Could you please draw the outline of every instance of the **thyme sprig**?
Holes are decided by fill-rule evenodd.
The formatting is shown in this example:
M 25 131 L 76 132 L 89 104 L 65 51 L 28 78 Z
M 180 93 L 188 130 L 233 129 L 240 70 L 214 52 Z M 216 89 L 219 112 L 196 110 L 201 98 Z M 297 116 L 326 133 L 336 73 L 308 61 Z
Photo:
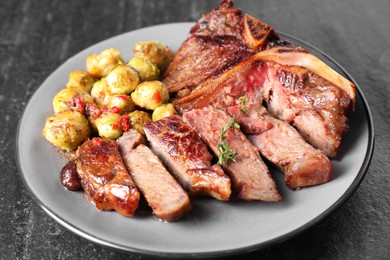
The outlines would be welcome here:
M 221 131 L 220 136 L 220 140 L 217 145 L 221 153 L 218 157 L 218 164 L 222 165 L 224 164 L 224 162 L 227 167 L 230 161 L 236 162 L 236 158 L 235 158 L 238 153 L 238 152 L 232 149 L 231 148 L 226 136 L 225 135 L 228 130 L 233 127 L 233 128 L 237 129 L 241 128 L 237 121 L 237 117 L 235 116 L 234 116 L 229 123 L 224 126 Z M 246 106 L 245 108 L 247 101 L 247 97 L 244 96 L 239 98 L 240 103 L 240 107 L 239 112 L 244 115 L 246 115 L 247 111 Z

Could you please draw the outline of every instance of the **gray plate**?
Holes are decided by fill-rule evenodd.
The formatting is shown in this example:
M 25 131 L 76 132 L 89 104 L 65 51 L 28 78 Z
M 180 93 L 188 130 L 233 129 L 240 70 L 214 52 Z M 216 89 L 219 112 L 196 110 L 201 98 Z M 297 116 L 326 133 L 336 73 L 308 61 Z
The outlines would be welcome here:
M 227 203 L 205 198 L 193 200 L 193 214 L 176 223 L 163 223 L 152 215 L 140 214 L 133 218 L 124 217 L 114 212 L 100 212 L 90 203 L 82 192 L 69 192 L 62 187 L 59 180 L 59 172 L 66 162 L 51 144 L 43 138 L 41 132 L 45 122 L 45 118 L 53 114 L 52 99 L 59 90 L 65 87 L 69 73 L 74 70 L 85 70 L 85 60 L 89 54 L 113 47 L 121 51 L 126 62 L 132 57 L 132 47 L 137 41 L 154 40 L 161 41 L 176 51 L 186 38 L 192 23 L 178 23 L 155 26 L 126 33 L 101 42 L 86 49 L 68 60 L 50 75 L 31 98 L 20 121 L 17 138 L 17 160 L 19 164 L 19 171 L 26 185 L 38 203 L 48 214 L 65 227 L 77 234 L 94 242 L 120 250 L 159 256 L 178 257 L 201 257 L 233 254 L 258 249 L 289 238 L 308 228 L 325 217 L 344 202 L 356 189 L 364 177 L 372 156 L 374 137 L 372 117 L 365 98 L 361 90 L 357 87 L 356 111 L 350 117 L 350 132 L 343 141 L 339 159 L 333 160 L 334 170 L 333 181 L 324 185 L 293 191 L 285 187 L 283 175 L 272 167 L 272 173 L 283 197 L 282 202 L 276 203 L 233 201 Z M 352 81 L 351 77 L 332 59 L 314 47 L 288 35 L 280 33 L 282 37 L 289 40 L 296 45 L 304 46 L 318 57 Z

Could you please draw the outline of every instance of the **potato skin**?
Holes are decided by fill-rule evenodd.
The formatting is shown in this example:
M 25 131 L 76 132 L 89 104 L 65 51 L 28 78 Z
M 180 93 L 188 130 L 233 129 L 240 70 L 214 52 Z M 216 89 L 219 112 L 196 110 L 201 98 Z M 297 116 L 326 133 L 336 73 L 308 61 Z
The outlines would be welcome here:
M 129 118 L 130 127 L 136 130 L 138 130 L 141 134 L 145 135 L 145 133 L 143 129 L 143 125 L 153 122 L 150 114 L 144 111 L 137 110 L 128 114 Z
M 54 145 L 60 148 L 69 152 L 74 150 L 88 138 L 90 134 L 90 130 L 88 121 L 80 112 L 72 110 L 66 110 L 60 112 L 53 116 L 47 118 L 46 121 L 45 126 L 42 132 L 43 136 Z
M 167 88 L 162 82 L 158 81 L 147 81 L 138 85 L 135 91 L 131 95 L 132 98 L 135 104 L 141 107 L 149 110 L 153 110 L 163 104 L 169 102 L 169 93 Z
M 110 71 L 114 69 L 117 65 L 124 64 L 124 62 L 121 54 L 118 50 L 114 48 L 110 48 L 103 51 L 99 54 L 94 53 L 88 56 L 86 60 L 86 67 L 88 72 L 93 76 L 99 78 L 106 77 Z
M 97 128 L 100 137 L 105 138 L 112 139 L 116 139 L 120 137 L 123 133 L 122 126 L 121 128 L 120 121 L 121 115 L 116 113 L 106 112 L 94 121 Z
M 158 67 L 154 64 L 151 62 L 147 60 L 134 57 L 129 61 L 128 65 L 129 65 L 134 68 L 137 72 L 141 81 L 151 81 L 156 80 L 158 79 L 160 75 L 160 71 Z
M 72 88 L 67 88 L 63 89 L 57 93 L 53 99 L 53 108 L 55 113 L 58 113 L 65 110 L 71 109 L 78 110 L 80 113 L 84 109 L 80 103 L 80 101 L 85 104 L 88 103 L 94 103 L 93 99 L 86 91 L 79 87 L 70 87 Z
M 111 94 L 116 95 L 130 94 L 130 93 L 134 91 L 137 86 L 140 82 L 140 80 L 137 71 L 131 67 L 126 65 L 119 65 L 113 69 L 107 76 L 105 79 L 108 85 Z
M 67 88 L 79 87 L 86 91 L 86 92 L 90 93 L 91 90 L 93 85 L 96 81 L 96 78 L 92 76 L 92 75 L 85 71 L 79 70 L 75 71 L 72 71 L 69 75 L 67 86 Z
M 155 109 L 152 114 L 152 118 L 153 122 L 157 121 L 165 117 L 171 116 L 172 115 L 177 114 L 177 113 L 172 103 L 167 103 L 169 104 L 163 104 Z
M 173 53 L 171 49 L 167 46 L 159 42 L 155 41 L 144 41 L 142 42 L 138 42 L 138 43 L 134 45 L 133 50 L 135 57 L 142 59 L 148 60 L 153 63 L 156 64 L 161 71 L 164 71 L 171 62 L 173 58 Z

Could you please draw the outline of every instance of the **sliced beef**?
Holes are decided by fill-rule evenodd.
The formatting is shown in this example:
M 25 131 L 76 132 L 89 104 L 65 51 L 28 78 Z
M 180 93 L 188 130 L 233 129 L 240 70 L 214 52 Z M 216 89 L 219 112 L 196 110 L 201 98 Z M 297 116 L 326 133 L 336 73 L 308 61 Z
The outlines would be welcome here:
M 229 178 L 224 173 L 221 167 L 218 165 L 211 166 L 212 155 L 209 152 L 207 147 L 191 127 L 186 124 L 179 115 L 174 115 L 159 120 L 153 123 L 148 124 L 144 126 L 145 133 L 150 144 L 153 150 L 165 163 L 170 171 L 186 190 L 192 195 L 208 195 L 220 200 L 228 200 L 231 193 L 231 183 Z
M 126 216 L 133 216 L 138 206 L 140 198 L 140 194 L 128 172 L 124 164 L 116 142 L 112 140 L 97 138 L 93 138 L 92 140 L 88 140 L 77 149 L 77 172 L 81 180 L 82 186 L 98 209 L 103 210 L 115 210 L 119 213 Z
M 322 151 L 314 148 L 306 142 L 298 132 L 289 124 L 283 121 L 274 118 L 270 116 L 265 115 L 265 120 L 273 124 L 272 128 L 258 135 L 248 135 L 248 139 L 257 147 L 262 155 L 281 169 L 285 175 L 286 184 L 289 188 L 294 189 L 326 183 L 331 180 L 332 165 L 330 161 Z
M 124 155 L 128 154 L 139 145 L 142 144 L 146 144 L 146 140 L 142 134 L 138 131 L 134 129 L 130 129 L 129 131 L 123 133 L 123 135 L 115 141 L 118 143 L 121 154 Z
M 160 219 L 168 222 L 178 220 L 186 215 L 190 212 L 192 207 L 188 195 L 164 167 L 159 158 L 146 146 L 141 144 L 128 153 L 123 154 L 124 160 L 127 167 L 130 172 L 132 177 L 156 216 Z
M 239 198 L 246 200 L 280 201 L 281 197 L 269 172 L 267 167 L 261 159 L 257 150 L 239 129 L 233 128 L 229 128 L 225 135 L 231 149 L 238 152 L 235 158 L 235 162 L 224 163 L 223 167 L 232 179 L 235 190 Z M 220 140 L 221 131 L 225 126 L 231 122 L 232 118 L 224 112 L 220 110 L 207 108 L 195 109 L 182 114 L 184 119 L 200 136 L 209 146 L 216 156 L 220 156 L 221 152 L 218 147 Z
M 328 157 L 336 157 L 342 138 L 348 129 L 347 122 L 347 115 L 353 108 L 354 99 L 337 84 L 342 84 L 336 79 L 334 83 L 322 77 L 308 69 L 300 66 L 284 65 L 275 62 L 268 56 L 260 55 L 263 51 L 242 62 L 219 77 L 214 79 L 206 80 L 187 96 L 182 98 L 177 98 L 173 101 L 178 111 L 183 112 L 191 109 L 209 106 L 217 108 L 224 108 L 237 105 L 239 97 L 245 95 L 253 102 L 265 102 L 270 113 L 276 117 L 293 124 L 301 133 L 309 143 L 325 152 Z M 330 72 L 324 76 L 330 79 L 339 78 Z M 343 83 L 345 88 L 353 92 L 352 88 Z M 298 53 L 296 59 L 300 60 L 300 55 L 310 55 Z
M 221 5 L 213 10 L 209 13 L 203 15 L 197 23 L 191 30 L 187 40 L 181 46 L 163 77 L 163 81 L 171 94 L 180 91 L 179 96 L 185 96 L 198 85 L 206 79 L 216 77 L 236 64 L 250 56 L 267 45 L 268 42 L 279 39 L 272 27 L 246 14 L 242 14 L 241 10 L 233 7 L 233 3 L 229 0 L 221 1 Z

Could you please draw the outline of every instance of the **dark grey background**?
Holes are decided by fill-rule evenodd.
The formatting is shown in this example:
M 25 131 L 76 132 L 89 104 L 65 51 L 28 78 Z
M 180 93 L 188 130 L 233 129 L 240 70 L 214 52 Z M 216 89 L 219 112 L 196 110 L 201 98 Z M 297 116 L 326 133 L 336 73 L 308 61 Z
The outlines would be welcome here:
M 15 134 L 20 117 L 27 102 L 46 77 L 67 59 L 87 47 L 109 37 L 138 28 L 162 23 L 194 21 L 219 3 L 219 1 L 195 0 L 99 1 L 26 0 L 22 1 L 0 0 L 0 212 L 0 259 L 149 259 L 149 257 L 125 254 L 97 245 L 82 238 L 65 229 L 49 217 L 32 198 L 19 176 L 15 160 Z M 328 258 L 345 259 L 384 259 L 390 257 L 390 189 L 389 185 L 390 149 L 390 0 L 360 0 L 330 1 L 290 0 L 275 1 L 236 1 L 236 6 L 268 23 L 278 30 L 295 36 L 316 46 L 338 61 L 355 79 L 365 94 L 373 114 L 376 132 L 375 152 L 368 172 L 360 187 L 348 201 L 326 219 L 295 237 L 260 251 L 240 255 L 241 259 L 279 258 L 320 259 Z

